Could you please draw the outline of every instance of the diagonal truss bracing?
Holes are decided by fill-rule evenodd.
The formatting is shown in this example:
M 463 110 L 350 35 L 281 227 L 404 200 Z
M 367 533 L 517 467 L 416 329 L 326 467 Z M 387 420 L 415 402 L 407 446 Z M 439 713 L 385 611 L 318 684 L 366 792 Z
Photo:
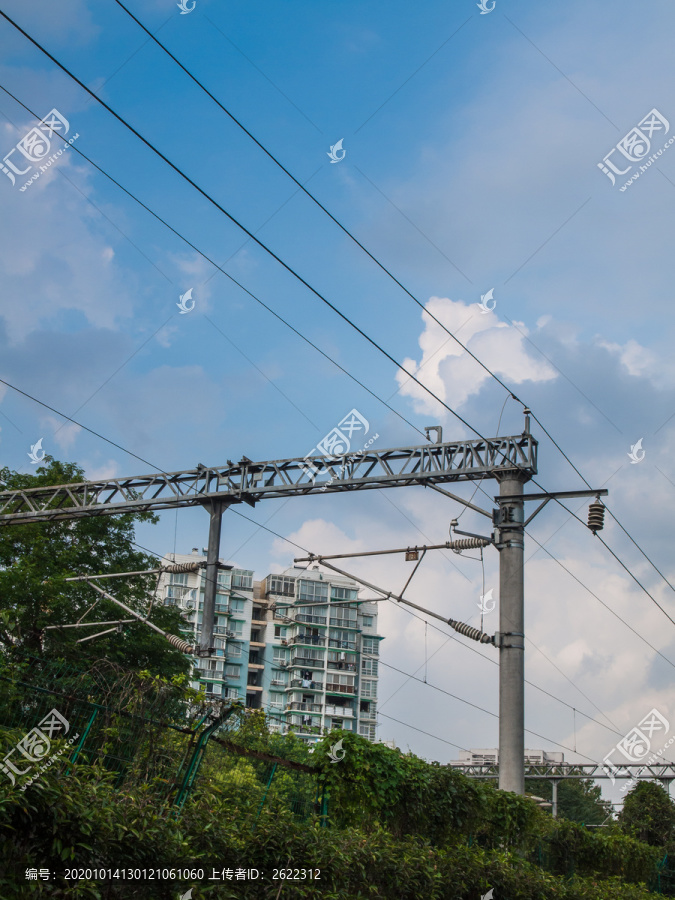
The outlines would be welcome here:
M 478 480 L 520 469 L 525 480 L 537 474 L 537 442 L 528 432 L 515 436 L 431 444 L 413 447 L 363 451 L 332 457 L 310 457 L 252 463 L 246 459 L 220 467 L 200 466 L 192 470 L 0 492 L 0 524 L 53 521 L 100 515 L 200 505 L 217 499 L 226 504 L 245 502 L 253 505 L 258 500 L 372 489 Z

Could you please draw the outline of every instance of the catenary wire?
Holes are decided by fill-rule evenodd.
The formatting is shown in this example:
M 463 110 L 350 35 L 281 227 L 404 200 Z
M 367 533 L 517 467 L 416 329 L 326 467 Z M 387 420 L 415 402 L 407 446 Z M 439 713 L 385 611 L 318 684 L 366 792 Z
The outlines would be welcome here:
M 268 312 L 343 373 L 377 400 L 382 403 L 399 418 L 426 439 L 426 434 L 398 411 L 325 352 L 268 305 L 195 245 L 179 231 L 172 226 L 77 147 L 73 144 L 70 148 L 75 152 L 141 207 L 221 273 Z M 0 84 L 0 89 L 33 116 L 38 119 L 37 114 L 5 87 Z M 64 141 L 63 136 L 57 135 Z
M 401 371 L 406 371 L 391 355 L 313 287 L 253 234 L 249 231 L 156 148 L 110 107 L 90 90 L 62 64 L 8 16 L 0 10 L 1 15 L 58 66 L 114 116 L 185 180 L 247 234 L 255 242 L 329 307 L 374 347 L 391 361 Z M 460 415 L 443 401 L 413 375 L 405 373 L 425 391 L 483 440 L 488 440 Z M 655 603 L 654 599 L 639 581 L 635 580 Z M 621 562 L 614 553 L 616 560 Z
M 266 155 L 271 160 L 284 172 L 311 201 L 315 204 L 412 300 L 435 322 L 503 388 L 518 402 L 525 405 L 508 386 L 433 314 L 389 269 L 313 194 L 301 183 L 261 141 L 257 139 L 235 115 L 221 103 L 195 75 L 119 0 L 114 1 L 148 36 L 156 45 L 168 55 L 171 59 Z M 609 513 L 626 535 L 655 570 L 671 589 L 675 590 L 672 584 L 609 509 Z M 537 417 L 533 417 L 558 450 L 590 490 L 591 486 Z

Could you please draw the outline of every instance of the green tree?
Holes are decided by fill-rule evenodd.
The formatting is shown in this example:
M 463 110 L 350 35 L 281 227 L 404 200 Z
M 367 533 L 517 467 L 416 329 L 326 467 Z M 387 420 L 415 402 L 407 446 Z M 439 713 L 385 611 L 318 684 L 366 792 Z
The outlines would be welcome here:
M 6 653 L 20 652 L 34 656 L 57 657 L 82 664 L 88 659 L 106 657 L 126 668 L 138 671 L 144 669 L 170 677 L 188 671 L 188 660 L 161 636 L 140 622 L 125 624 L 122 629 L 94 640 L 77 643 L 77 639 L 96 632 L 96 628 L 45 630 L 46 626 L 55 626 L 76 623 L 89 607 L 88 621 L 106 621 L 129 617 L 117 605 L 101 597 L 86 583 L 64 581 L 69 576 L 143 570 L 158 566 L 157 559 L 133 548 L 134 522 L 157 522 L 157 516 L 145 513 L 89 517 L 58 522 L 17 524 L 0 528 L 0 650 Z M 44 464 L 33 474 L 22 474 L 5 468 L 0 473 L 0 480 L 6 484 L 5 490 L 33 488 L 84 481 L 84 470 L 76 464 L 59 462 L 45 455 Z M 154 588 L 154 576 L 139 576 L 104 583 L 109 592 L 136 611 L 145 613 Z M 169 633 L 180 634 L 180 613 L 175 609 L 155 604 L 149 619 Z
M 640 781 L 627 795 L 622 811 L 618 817 L 622 830 L 653 846 L 663 846 L 675 837 L 675 805 L 663 788 L 654 782 Z
M 558 818 L 565 819 L 589 825 L 601 825 L 612 812 L 611 802 L 601 800 L 601 788 L 591 779 L 578 778 L 580 779 L 566 779 L 558 781 Z M 526 784 L 527 793 L 543 798 L 550 803 L 552 799 L 552 787 L 551 782 L 545 779 L 527 779 Z

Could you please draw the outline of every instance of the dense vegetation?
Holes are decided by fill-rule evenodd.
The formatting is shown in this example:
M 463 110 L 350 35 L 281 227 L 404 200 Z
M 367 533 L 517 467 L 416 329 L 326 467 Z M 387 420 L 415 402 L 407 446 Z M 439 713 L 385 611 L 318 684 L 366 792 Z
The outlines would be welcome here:
M 607 816 L 596 787 L 584 780 L 559 788 L 561 818 L 556 820 L 530 800 L 497 790 L 493 784 L 468 779 L 453 769 L 341 732 L 325 735 L 312 751 L 297 736 L 271 734 L 264 714 L 230 710 L 185 688 L 186 659 L 140 623 L 82 646 L 68 631 L 45 630 L 45 625 L 75 622 L 94 600 L 85 584 L 63 580 L 70 575 L 152 568 L 154 558 L 133 548 L 133 516 L 91 518 L 67 524 L 25 525 L 0 531 L 0 760 L 36 725 L 49 707 L 60 708 L 82 737 L 76 752 L 61 739 L 52 740 L 50 754 L 64 753 L 24 791 L 0 771 L 0 897 L 4 900 L 33 897 L 97 900 L 176 898 L 192 888 L 192 900 L 211 897 L 286 900 L 290 898 L 430 900 L 477 900 L 492 889 L 494 900 L 644 900 L 670 888 L 665 856 L 675 853 L 675 805 L 658 785 L 642 782 L 628 795 L 621 818 L 606 828 L 589 831 L 580 822 L 599 824 Z M 79 468 L 48 460 L 34 477 L 3 471 L 0 476 L 10 487 L 29 487 L 82 479 Z M 168 869 L 166 880 L 138 882 L 112 878 L 104 883 L 85 874 L 90 869 Z M 117 583 L 114 591 L 131 607 L 144 611 L 151 582 L 139 578 Z M 320 871 L 320 880 L 288 881 L 273 878 L 275 868 Z M 178 634 L 178 612 L 157 606 L 151 615 L 164 629 Z M 224 869 L 258 869 L 259 880 L 208 880 Z M 101 601 L 91 618 L 118 618 L 118 609 Z M 345 756 L 334 764 L 327 752 L 340 738 Z M 26 880 L 28 869 L 49 870 L 50 880 Z M 69 868 L 84 870 L 84 877 L 66 882 L 62 874 Z M 189 791 L 192 764 L 200 761 L 199 775 Z M 207 728 L 220 722 L 219 728 L 204 746 Z M 545 797 L 546 782 L 528 788 Z M 202 878 L 190 874 L 202 867 Z

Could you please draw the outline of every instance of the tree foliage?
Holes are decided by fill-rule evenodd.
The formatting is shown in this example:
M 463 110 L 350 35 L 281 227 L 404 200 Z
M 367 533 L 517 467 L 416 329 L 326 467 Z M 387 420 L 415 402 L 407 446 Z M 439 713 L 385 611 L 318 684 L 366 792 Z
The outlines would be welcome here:
M 36 656 L 58 657 L 80 663 L 105 657 L 133 670 L 146 669 L 167 675 L 185 673 L 188 667 L 186 659 L 161 636 L 140 622 L 124 625 L 121 633 L 116 632 L 79 644 L 78 639 L 102 629 L 50 629 L 45 627 L 76 623 L 99 597 L 86 583 L 64 581 L 69 576 L 143 570 L 157 566 L 155 557 L 133 548 L 134 522 L 156 522 L 157 517 L 149 513 L 98 516 L 60 522 L 19 524 L 0 528 L 0 649 L 6 653 L 16 650 Z M 84 480 L 84 471 L 76 464 L 62 463 L 47 456 L 34 475 L 2 470 L 0 476 L 9 489 L 68 484 Z M 153 590 L 155 575 L 105 582 L 109 592 L 136 611 L 144 613 Z M 169 633 L 179 634 L 180 615 L 176 609 L 155 605 L 150 619 Z M 101 598 L 85 620 L 105 621 L 131 617 L 111 601 Z
M 619 816 L 619 821 L 624 831 L 653 846 L 663 846 L 673 840 L 675 827 L 675 805 L 663 788 L 654 782 L 640 781 L 626 797 L 622 811 Z

